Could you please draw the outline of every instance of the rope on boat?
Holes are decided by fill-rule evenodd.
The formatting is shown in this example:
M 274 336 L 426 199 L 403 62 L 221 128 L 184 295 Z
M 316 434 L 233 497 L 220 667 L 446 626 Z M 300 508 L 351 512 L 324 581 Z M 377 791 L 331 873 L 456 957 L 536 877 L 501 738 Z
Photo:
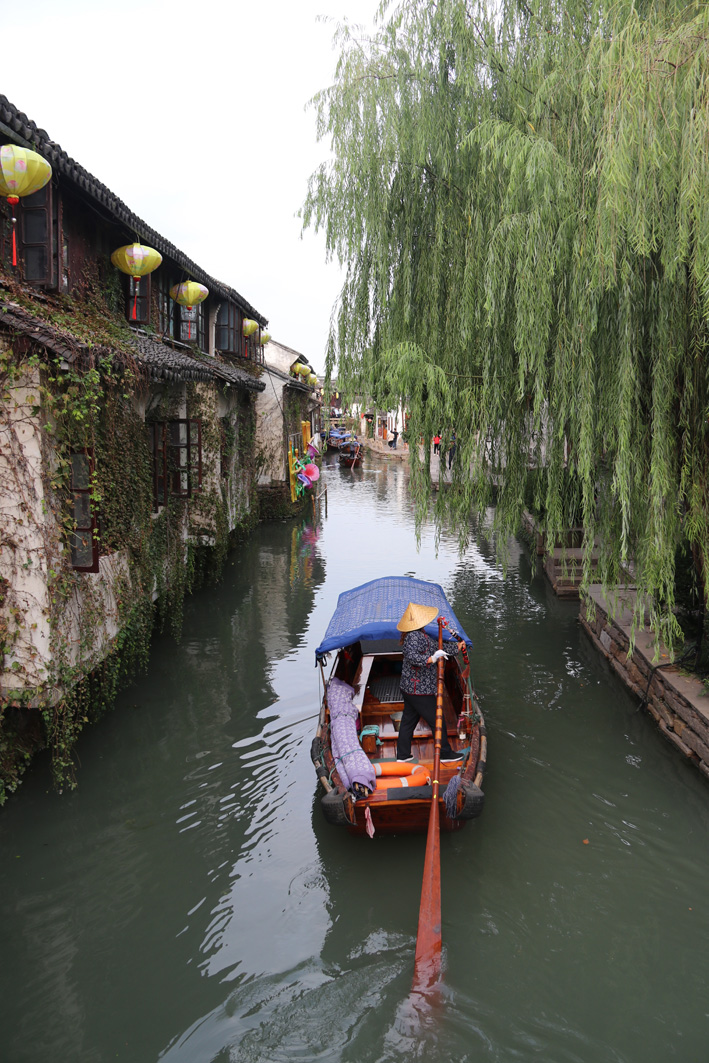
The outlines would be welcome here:
M 461 778 L 459 774 L 455 774 L 450 780 L 443 794 L 443 799 L 448 817 L 455 820 L 457 813 L 457 799 L 461 784 Z

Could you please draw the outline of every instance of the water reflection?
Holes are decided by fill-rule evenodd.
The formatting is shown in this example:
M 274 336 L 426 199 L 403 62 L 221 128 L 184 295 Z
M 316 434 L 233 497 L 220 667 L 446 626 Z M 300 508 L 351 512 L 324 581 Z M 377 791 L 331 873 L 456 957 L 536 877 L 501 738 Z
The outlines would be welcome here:
M 460 560 L 455 540 L 424 526 L 417 552 L 403 466 L 367 458 L 360 469 L 327 468 L 328 518 L 264 526 L 230 558 L 223 584 L 199 593 L 187 604 L 183 644 L 157 638 L 148 675 L 122 696 L 118 710 L 81 738 L 80 790 L 59 800 L 48 790 L 46 770 L 33 771 L 19 799 L 0 813 L 0 927 L 2 934 L 3 1063 L 109 1063 L 214 1063 L 295 1060 L 379 1063 L 418 1059 L 648 1063 L 704 1058 L 709 960 L 701 947 L 709 922 L 702 900 L 709 868 L 709 807 L 706 784 L 667 747 L 578 629 L 576 606 L 556 600 L 518 545 L 512 544 L 506 581 L 484 534 Z M 442 841 L 444 978 L 442 1015 L 416 1008 L 410 997 L 423 853 L 419 838 L 351 838 L 325 823 L 318 806 L 309 751 L 319 699 L 313 653 L 342 589 L 400 571 L 440 582 L 474 643 L 472 670 L 491 734 L 484 817 Z

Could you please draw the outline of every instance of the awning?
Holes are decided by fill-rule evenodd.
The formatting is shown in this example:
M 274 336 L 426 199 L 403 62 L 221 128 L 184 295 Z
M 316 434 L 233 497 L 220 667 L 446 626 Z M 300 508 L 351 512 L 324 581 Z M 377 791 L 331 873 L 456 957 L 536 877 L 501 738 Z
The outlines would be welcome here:
M 336 650 L 363 639 L 399 639 L 401 634 L 396 626 L 410 602 L 428 606 L 435 606 L 446 619 L 453 630 L 470 646 L 471 642 L 458 621 L 440 585 L 407 577 L 384 577 L 370 582 L 341 594 L 323 640 L 316 650 L 316 659 L 331 651 Z M 435 640 L 438 636 L 438 625 L 436 619 L 424 629 Z M 444 627 L 443 638 L 448 641 L 454 637 L 448 629 Z

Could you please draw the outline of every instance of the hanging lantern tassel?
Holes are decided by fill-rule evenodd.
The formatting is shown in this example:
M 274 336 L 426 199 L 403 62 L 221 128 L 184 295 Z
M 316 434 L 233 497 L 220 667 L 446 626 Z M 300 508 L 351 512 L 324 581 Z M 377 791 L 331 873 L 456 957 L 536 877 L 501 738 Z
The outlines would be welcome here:
M 189 281 L 173 286 L 170 290 L 170 296 L 180 305 L 186 307 L 188 311 L 192 311 L 193 307 L 203 302 L 209 294 L 209 290 L 203 285 L 193 281 Z M 188 323 L 188 339 L 191 339 L 191 319 Z
M 137 302 L 140 278 L 154 271 L 162 263 L 162 257 L 159 252 L 149 247 L 135 243 L 123 246 L 112 253 L 111 261 L 118 269 L 132 277 L 134 282 L 134 298 L 131 318 L 134 322 L 137 317 Z
M 0 146 L 0 195 L 5 195 L 12 210 L 12 265 L 17 267 L 17 250 L 16 227 L 17 221 L 15 209 L 20 197 L 28 196 L 38 191 L 46 185 L 52 176 L 52 169 L 49 163 L 36 152 L 11 144 Z
M 12 263 L 13 267 L 17 266 L 17 254 L 16 231 L 16 227 L 17 219 L 15 213 L 16 204 L 19 203 L 19 196 L 7 196 L 8 203 L 11 205 L 12 215 L 11 219 L 12 225 Z

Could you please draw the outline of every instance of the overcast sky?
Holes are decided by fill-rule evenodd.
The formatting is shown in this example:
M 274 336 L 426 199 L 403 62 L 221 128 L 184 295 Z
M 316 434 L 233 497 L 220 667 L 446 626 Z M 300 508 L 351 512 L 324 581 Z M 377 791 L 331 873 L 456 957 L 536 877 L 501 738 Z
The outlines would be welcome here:
M 338 20 L 371 26 L 378 0 L 190 0 L 24 0 L 16 5 L 3 4 L 0 92 L 148 224 L 216 278 L 235 288 L 266 318 L 274 338 L 305 355 L 322 372 L 330 314 L 342 276 L 335 265 L 326 266 L 323 239 L 308 233 L 302 239 L 296 214 L 305 197 L 308 176 L 327 155 L 327 144 L 315 142 L 315 114 L 304 106 L 314 93 L 332 82 L 336 61 L 331 39 Z

